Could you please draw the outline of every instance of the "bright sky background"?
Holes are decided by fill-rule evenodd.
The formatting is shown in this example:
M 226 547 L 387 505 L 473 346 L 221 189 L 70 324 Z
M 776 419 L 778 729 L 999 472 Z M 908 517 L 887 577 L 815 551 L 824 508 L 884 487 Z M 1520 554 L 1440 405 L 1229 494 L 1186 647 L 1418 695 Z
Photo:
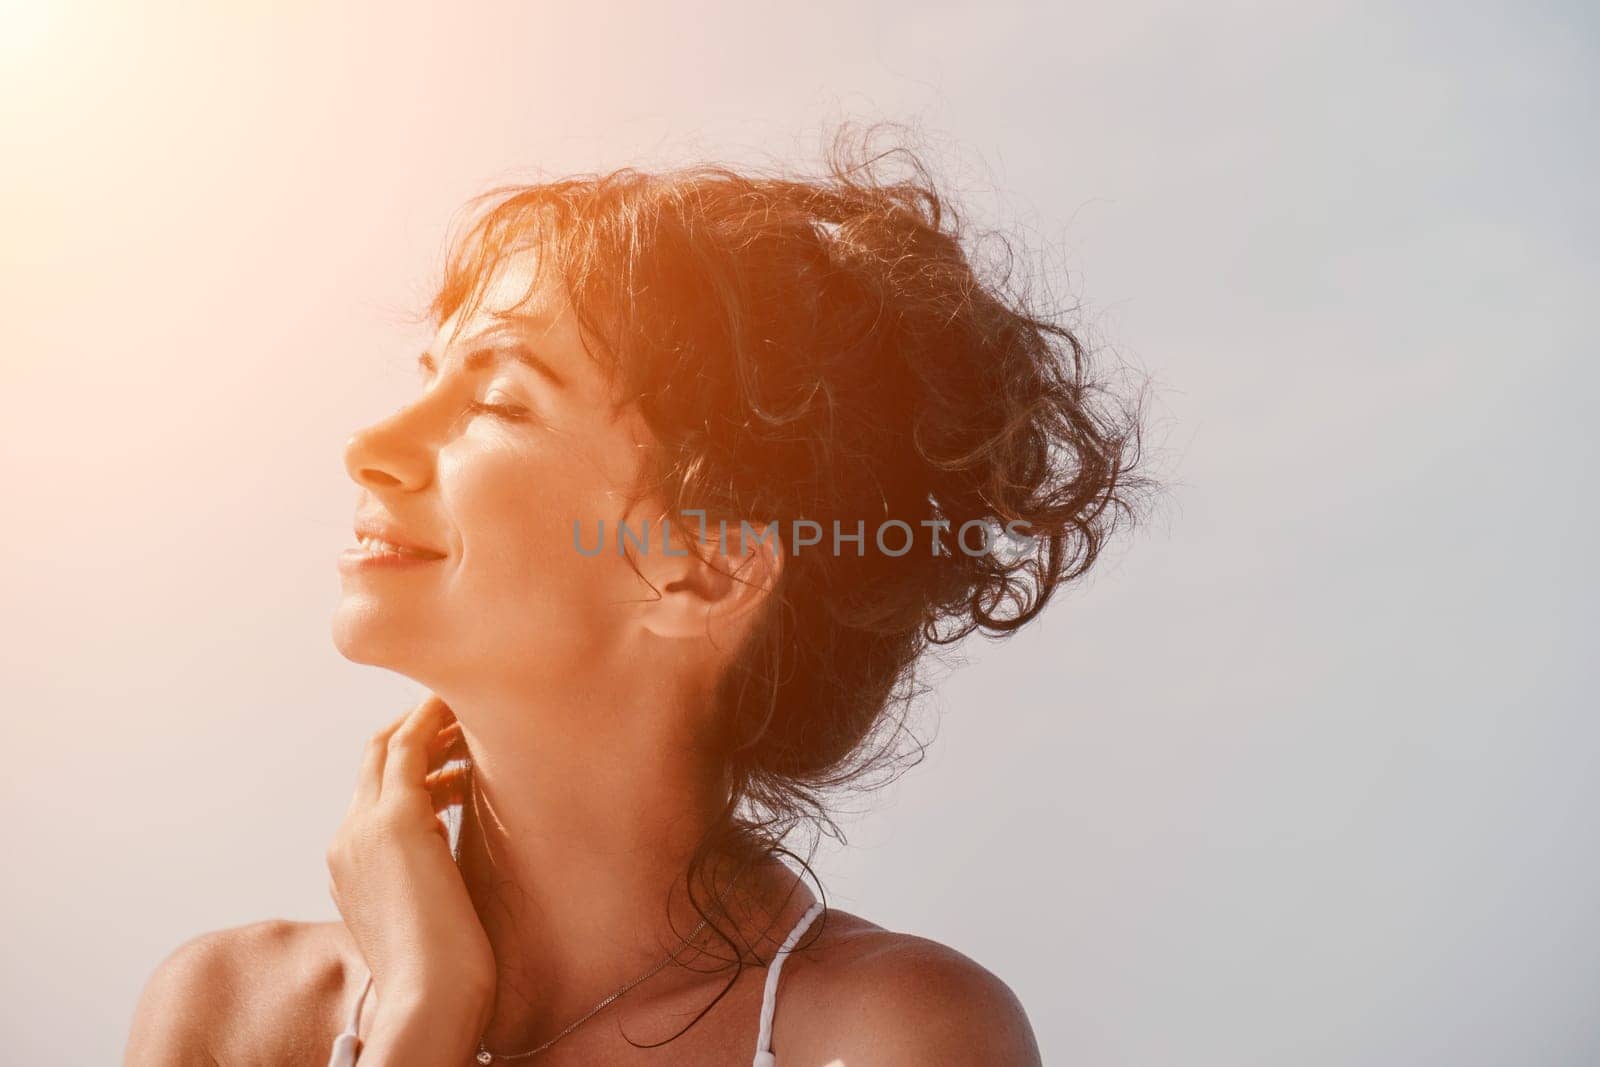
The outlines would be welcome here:
M 1600 725 L 1595 718 L 1595 521 L 1597 22 L 1578 4 L 873 4 L 327 4 L 7 3 L 0 10 L 0 459 L 6 539 L 0 570 L 5 825 L 0 1020 L 8 1062 L 114 1063 L 139 989 L 164 954 L 198 932 L 268 917 L 332 918 L 322 852 L 344 808 L 363 737 L 411 699 L 411 684 L 341 660 L 326 630 L 355 496 L 339 458 L 344 437 L 413 390 L 414 328 L 452 213 L 474 192 L 511 178 L 696 158 L 809 160 L 832 119 L 905 119 L 926 128 L 942 168 L 982 217 L 1020 232 L 1084 306 L 1090 335 L 1155 376 L 1170 498 L 1157 523 L 1107 556 L 1098 575 L 1008 645 L 979 645 L 941 691 L 942 728 L 929 757 L 818 864 L 833 902 L 891 927 L 945 940 L 1007 980 L 1028 1007 L 1048 1063 L 1102 1067 L 1589 1064 L 1600 1058 Z

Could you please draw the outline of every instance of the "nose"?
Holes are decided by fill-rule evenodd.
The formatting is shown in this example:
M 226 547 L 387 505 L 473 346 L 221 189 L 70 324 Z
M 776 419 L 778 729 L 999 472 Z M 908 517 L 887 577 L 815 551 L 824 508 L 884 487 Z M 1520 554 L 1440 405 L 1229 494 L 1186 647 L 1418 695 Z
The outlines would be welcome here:
M 384 419 L 357 431 L 347 439 L 344 454 L 345 466 L 349 475 L 358 485 L 371 490 L 388 490 L 415 491 L 425 488 L 431 480 L 434 462 L 432 453 L 408 418 L 411 410 L 407 407 Z

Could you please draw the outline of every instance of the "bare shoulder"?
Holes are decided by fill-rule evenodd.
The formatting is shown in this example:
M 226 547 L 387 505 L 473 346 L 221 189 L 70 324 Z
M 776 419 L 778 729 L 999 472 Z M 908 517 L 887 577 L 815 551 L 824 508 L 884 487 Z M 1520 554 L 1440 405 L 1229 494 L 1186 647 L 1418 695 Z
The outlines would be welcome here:
M 774 1028 L 774 1052 L 797 1067 L 820 1067 L 837 1062 L 883 1065 L 984 1065 L 988 1067 L 1031 1067 L 1041 1062 L 1032 1027 L 1018 998 L 1000 978 L 957 950 L 927 938 L 890 931 L 848 913 L 829 910 L 822 931 L 810 948 L 797 952 L 785 966 Z
M 131 1067 L 149 1064 L 324 1064 L 361 979 L 352 941 L 341 923 L 310 923 L 270 920 L 204 934 L 179 946 L 154 970 L 136 1009 L 124 1060 Z

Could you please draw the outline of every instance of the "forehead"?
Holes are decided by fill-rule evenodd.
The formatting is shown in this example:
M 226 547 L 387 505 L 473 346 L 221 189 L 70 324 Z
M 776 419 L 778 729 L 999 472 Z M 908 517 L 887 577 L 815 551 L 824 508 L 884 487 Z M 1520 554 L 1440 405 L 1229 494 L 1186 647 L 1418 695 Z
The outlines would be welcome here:
M 480 292 L 472 295 L 440 325 L 440 338 L 447 341 L 454 332 L 475 325 L 481 326 L 508 318 L 551 328 L 570 328 L 576 335 L 576 326 L 559 279 L 553 271 L 541 271 L 537 250 L 528 248 L 507 252 L 486 268 Z
M 484 269 L 480 293 L 470 293 L 465 301 L 441 323 L 430 349 L 441 369 L 444 363 L 463 359 L 478 346 L 475 340 L 490 334 L 503 339 L 512 334 L 533 348 L 538 358 L 583 394 L 598 398 L 610 396 L 610 380 L 592 355 L 556 270 L 541 270 L 537 251 L 520 249 L 500 255 L 491 266 Z
M 605 412 L 612 421 L 634 406 L 619 400 L 612 370 L 598 361 L 567 297 L 560 271 L 541 267 L 537 249 L 521 248 L 503 253 L 484 270 L 480 293 L 472 294 L 441 323 L 430 350 L 441 372 L 447 363 L 463 362 L 479 345 L 475 339 L 491 336 L 503 340 L 512 332 L 565 381 L 565 395 Z

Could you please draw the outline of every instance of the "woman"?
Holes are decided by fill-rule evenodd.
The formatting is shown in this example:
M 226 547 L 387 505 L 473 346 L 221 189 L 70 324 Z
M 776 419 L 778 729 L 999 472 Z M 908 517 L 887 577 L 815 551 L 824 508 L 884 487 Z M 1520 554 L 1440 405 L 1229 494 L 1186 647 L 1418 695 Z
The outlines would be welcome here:
M 909 152 L 910 175 L 893 181 L 839 153 L 822 180 L 779 179 L 705 167 L 652 175 L 628 170 L 493 192 L 455 244 L 431 312 L 437 328 L 414 400 L 349 439 L 346 465 L 360 492 L 332 631 L 343 656 L 409 675 L 432 694 L 367 745 L 352 804 L 326 858 L 342 923 L 271 922 L 207 935 L 180 948 L 153 976 L 136 1015 L 128 1063 L 308 1063 L 416 1064 L 774 1064 L 796 1067 L 1038 1063 L 1025 1011 L 1002 981 L 953 949 L 825 907 L 788 862 L 783 842 L 801 825 L 833 831 L 823 801 L 902 763 L 901 726 L 922 652 L 977 630 L 1004 635 L 1036 616 L 1056 587 L 1084 572 L 1129 506 L 1139 422 L 1090 380 L 1078 340 L 973 269 L 948 206 Z M 454 839 L 435 813 L 460 806 Z

